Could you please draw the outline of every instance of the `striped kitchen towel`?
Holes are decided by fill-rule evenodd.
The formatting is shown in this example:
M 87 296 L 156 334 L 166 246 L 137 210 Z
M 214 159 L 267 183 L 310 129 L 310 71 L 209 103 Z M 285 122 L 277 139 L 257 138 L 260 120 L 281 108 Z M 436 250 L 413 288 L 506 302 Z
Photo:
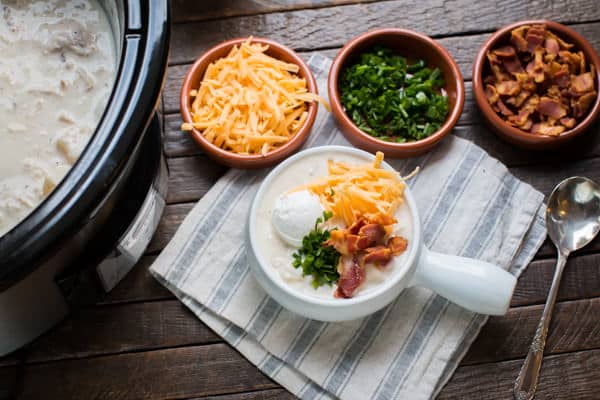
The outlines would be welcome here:
M 408 288 L 391 305 L 364 319 L 341 323 L 326 323 L 302 318 L 286 310 L 266 295 L 249 271 L 245 256 L 244 237 L 247 211 L 258 186 L 268 171 L 229 170 L 190 212 L 171 241 L 152 265 L 151 272 L 203 321 L 265 373 L 302 399 L 427 399 L 435 397 L 449 378 L 486 321 L 486 317 L 469 312 L 422 288 Z M 420 165 L 422 171 L 409 182 L 422 218 L 424 242 L 430 249 L 440 252 L 478 258 L 495 263 L 519 275 L 541 245 L 546 235 L 542 210 L 543 195 L 511 175 L 503 165 L 471 142 L 450 135 L 432 151 L 421 157 L 405 160 L 386 160 L 404 175 Z M 330 144 L 349 145 L 336 128 L 332 117 L 321 107 L 307 147 Z M 316 55 L 309 60 L 322 94 L 326 93 L 326 79 L 330 61 L 327 57 Z

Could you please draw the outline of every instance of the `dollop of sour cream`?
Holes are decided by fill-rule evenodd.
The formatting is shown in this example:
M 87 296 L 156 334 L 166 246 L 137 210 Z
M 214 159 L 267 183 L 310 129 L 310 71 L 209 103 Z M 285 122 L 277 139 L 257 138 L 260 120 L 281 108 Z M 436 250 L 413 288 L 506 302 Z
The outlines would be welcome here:
M 316 219 L 322 216 L 324 209 L 319 201 L 319 197 L 306 190 L 302 190 L 280 195 L 277 199 L 272 214 L 272 223 L 279 236 L 287 243 L 292 246 L 297 247 L 301 247 L 303 237 L 309 233 L 314 226 Z

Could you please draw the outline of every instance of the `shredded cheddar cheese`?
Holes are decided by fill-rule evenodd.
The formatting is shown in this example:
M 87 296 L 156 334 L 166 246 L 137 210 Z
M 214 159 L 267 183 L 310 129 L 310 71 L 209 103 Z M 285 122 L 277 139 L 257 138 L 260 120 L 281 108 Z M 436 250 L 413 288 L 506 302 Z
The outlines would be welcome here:
M 320 197 L 320 202 L 327 211 L 331 211 L 334 216 L 342 218 L 348 227 L 361 218 L 366 218 L 372 221 L 378 221 L 384 225 L 388 225 L 396 222 L 393 216 L 397 207 L 403 202 L 403 194 L 405 186 L 404 180 L 396 171 L 382 169 L 381 164 L 385 155 L 381 152 L 377 152 L 373 164 L 350 165 L 342 162 L 334 162 L 329 159 L 328 166 L 329 175 L 314 182 L 300 188 L 298 190 L 308 190 Z
M 268 46 L 252 43 L 250 37 L 246 42 L 233 48 L 227 56 L 210 64 L 207 68 L 199 88 L 189 93 L 194 99 L 192 106 L 192 123 L 182 123 L 182 130 L 188 131 L 194 128 L 200 131 L 210 142 L 223 149 L 245 155 L 264 155 L 288 142 L 300 129 L 308 117 L 307 102 L 319 101 L 329 108 L 322 98 L 308 91 L 306 81 L 297 75 L 299 69 L 298 65 L 284 62 L 267 55 Z

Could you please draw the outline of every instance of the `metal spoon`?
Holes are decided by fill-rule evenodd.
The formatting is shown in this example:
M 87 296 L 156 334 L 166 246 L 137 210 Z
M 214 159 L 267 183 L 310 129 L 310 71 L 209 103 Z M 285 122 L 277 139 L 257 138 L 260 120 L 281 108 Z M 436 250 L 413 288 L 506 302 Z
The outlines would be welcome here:
M 558 251 L 558 260 L 553 280 L 545 307 L 527 356 L 516 381 L 513 393 L 515 400 L 528 400 L 533 399 L 537 386 L 547 334 L 562 274 L 568 257 L 570 253 L 585 246 L 594 239 L 600 229 L 600 187 L 594 182 L 584 177 L 572 177 L 563 181 L 556 186 L 549 198 L 546 214 L 546 223 L 548 234 Z

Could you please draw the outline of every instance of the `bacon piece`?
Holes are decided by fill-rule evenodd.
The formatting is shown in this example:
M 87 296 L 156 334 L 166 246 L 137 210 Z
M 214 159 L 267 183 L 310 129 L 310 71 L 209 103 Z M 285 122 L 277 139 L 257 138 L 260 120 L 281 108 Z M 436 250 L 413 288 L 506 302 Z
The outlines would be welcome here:
M 513 74 L 523 72 L 522 66 L 518 58 L 514 47 L 510 46 L 504 46 L 493 50 L 493 53 L 500 59 L 502 64 L 507 71 Z
M 351 298 L 356 290 L 364 280 L 365 276 L 365 269 L 360 265 L 355 256 L 343 255 L 340 259 L 338 266 L 338 270 L 340 277 L 338 280 L 337 287 L 334 293 L 334 297 L 339 298 Z
M 529 91 L 521 91 L 517 96 L 513 97 L 510 98 L 505 101 L 506 103 L 518 108 L 519 107 L 527 100 L 531 94 Z
M 358 242 L 358 249 L 363 250 L 374 245 L 383 240 L 385 236 L 386 232 L 384 226 L 379 224 L 368 224 L 361 227 L 358 234 L 360 238 Z
M 496 89 L 498 93 L 498 94 L 502 95 L 513 96 L 519 93 L 521 89 L 519 84 L 517 81 L 510 80 L 506 81 L 500 82 L 496 84 Z
M 594 90 L 594 80 L 592 74 L 589 72 L 587 72 L 582 74 L 573 76 L 571 78 L 571 91 L 575 96 L 581 95 Z
M 367 224 L 367 220 L 363 218 L 360 218 L 351 225 L 347 230 L 348 233 L 352 234 L 357 235 L 362 227 Z
M 561 101 L 563 96 L 562 90 L 560 89 L 558 85 L 552 85 L 547 89 L 546 93 L 547 97 Z
M 506 45 L 495 49 L 493 51 L 494 54 L 501 58 L 508 58 L 516 56 L 516 52 L 514 47 Z
M 557 62 L 553 62 L 548 64 L 546 68 L 546 72 L 548 75 L 559 87 L 564 88 L 568 86 L 570 82 L 569 66 L 565 64 L 560 64 Z
M 517 73 L 519 74 L 515 74 L 515 76 L 520 85 L 523 90 L 528 90 L 526 91 L 534 92 L 536 89 L 536 85 L 534 79 L 531 77 L 526 73 Z
M 573 117 L 578 118 L 583 117 L 597 97 L 597 93 L 594 91 L 583 95 L 576 100 L 572 98 L 572 104 L 571 104 L 573 111 Z
M 514 56 L 516 57 L 503 59 L 503 65 L 507 71 L 514 75 L 514 74 L 521 73 L 524 71 L 522 66 L 520 62 L 516 56 Z
M 563 40 L 552 32 L 547 30 L 546 31 L 545 33 L 546 39 L 552 39 L 557 41 L 559 45 L 560 49 L 565 49 L 567 50 L 573 47 L 573 44 L 568 43 Z
M 543 59 L 543 55 L 544 49 L 539 48 L 535 50 L 533 64 L 530 71 L 529 69 L 527 71 L 534 79 L 536 83 L 540 83 L 544 81 L 545 77 L 544 70 L 545 72 L 545 65 Z M 531 63 L 527 66 L 529 67 Z
M 487 52 L 487 57 L 492 71 L 494 75 L 497 82 L 507 81 L 511 79 L 510 75 L 503 71 L 501 67 L 501 63 L 496 55 L 491 52 Z
M 551 136 L 558 136 L 567 129 L 563 125 L 558 125 L 554 126 L 547 122 L 537 123 L 532 125 L 531 132 L 537 134 Z
M 584 51 L 579 51 L 578 54 L 580 59 L 579 72 L 581 74 L 583 74 L 585 72 L 586 68 L 586 64 L 585 55 L 583 52 Z
M 574 118 L 561 118 L 560 121 L 561 125 L 562 125 L 567 128 L 570 129 L 574 127 L 576 123 L 576 119 Z
M 520 126 L 521 129 L 525 131 L 530 131 L 533 125 L 533 121 L 529 118 Z
M 487 84 L 486 87 L 485 92 L 488 103 L 492 105 L 496 103 L 499 98 L 499 95 L 495 87 L 496 86 L 490 85 L 492 84 Z
M 500 98 L 499 98 L 496 103 L 500 112 L 505 116 L 510 116 L 515 114 L 503 103 L 503 102 Z
M 402 253 L 407 249 L 408 245 L 408 241 L 404 238 L 400 236 L 394 236 L 389 238 L 386 245 L 390 250 L 393 256 L 396 256 Z
M 557 120 L 567 115 L 567 109 L 560 102 L 556 100 L 546 96 L 541 96 L 538 107 L 538 112 L 542 115 L 544 115 L 552 119 Z
M 532 120 L 529 118 L 531 113 L 524 109 L 521 109 L 517 115 L 509 116 L 507 120 L 507 121 L 513 125 L 518 127 L 524 130 L 528 130 L 531 126 Z
M 345 255 L 351 254 L 356 251 L 357 248 L 358 236 L 356 235 L 349 234 L 344 230 L 335 229 L 337 230 L 331 230 L 329 239 L 322 244 L 325 246 L 331 246 L 335 248 L 340 254 Z
M 579 55 L 566 50 L 564 50 L 559 52 L 559 58 L 563 63 L 563 65 L 567 65 L 569 70 L 569 74 L 575 74 L 580 65 L 581 60 Z
M 365 249 L 365 254 L 362 258 L 362 263 L 367 264 L 373 264 L 377 266 L 383 266 L 389 263 L 392 257 L 392 251 L 388 247 L 382 246 L 376 246 Z
M 525 30 L 529 29 L 529 25 L 525 25 L 511 31 L 511 36 L 510 41 L 519 51 L 523 52 L 527 51 L 527 42 L 525 38 Z
M 545 47 L 547 54 L 550 54 L 554 56 L 557 56 L 560 50 L 559 44 L 557 40 L 555 38 L 549 37 L 545 39 Z
M 532 25 L 527 31 L 526 36 L 525 34 L 525 39 L 527 43 L 527 49 L 531 54 L 537 49 L 542 46 L 545 38 L 546 29 L 545 25 Z
M 530 117 L 536 110 L 539 104 L 539 99 L 538 95 L 533 95 L 528 98 L 519 111 L 518 115 L 508 117 L 508 122 L 524 130 L 529 130 L 532 126 L 532 121 Z

